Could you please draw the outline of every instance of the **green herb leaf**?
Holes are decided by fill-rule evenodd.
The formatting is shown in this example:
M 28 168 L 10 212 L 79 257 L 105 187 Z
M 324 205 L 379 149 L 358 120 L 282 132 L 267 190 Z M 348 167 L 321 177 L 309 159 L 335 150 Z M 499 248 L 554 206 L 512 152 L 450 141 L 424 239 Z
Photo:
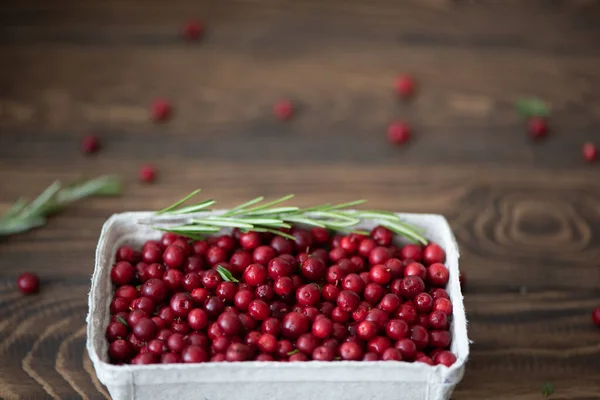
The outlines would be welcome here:
M 233 276 L 230 271 L 220 265 L 218 266 L 217 267 L 217 271 L 223 280 L 225 281 L 238 283 L 240 281 L 233 277 Z
M 287 353 L 288 357 L 289 356 L 296 354 L 300 352 L 298 349 L 294 349 L 294 350 Z
M 129 327 L 129 325 L 127 321 L 123 318 L 121 316 L 117 316 L 117 320 L 123 324 L 124 325 L 128 327 Z
M 549 109 L 546 104 L 542 101 L 536 98 L 524 98 L 516 101 L 516 108 L 519 114 L 523 117 L 529 118 L 530 117 L 547 117 L 550 113 Z
M 548 383 L 544 383 L 541 388 L 542 394 L 545 397 L 547 397 L 553 394 L 554 392 L 554 386 L 552 383 L 546 382 Z
M 158 211 L 156 214 L 158 215 L 166 213 L 178 207 L 186 202 L 201 191 L 201 189 L 197 189 L 189 194 L 187 196 L 180 200 L 163 209 Z

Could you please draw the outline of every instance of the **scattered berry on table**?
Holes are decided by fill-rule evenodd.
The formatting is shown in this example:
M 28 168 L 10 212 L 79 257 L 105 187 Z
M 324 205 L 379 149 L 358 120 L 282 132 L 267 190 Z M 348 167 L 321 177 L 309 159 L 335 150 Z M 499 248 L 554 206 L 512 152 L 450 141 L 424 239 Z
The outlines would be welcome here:
M 592 313 L 592 319 L 595 324 L 599 327 L 600 327 L 600 306 L 596 308 L 595 308 Z
M 291 101 L 286 99 L 282 99 L 273 105 L 273 110 L 275 117 L 283 121 L 291 119 L 294 113 L 294 107 Z
M 585 160 L 590 163 L 596 161 L 598 156 L 598 151 L 596 147 L 593 143 L 588 142 L 583 145 L 582 149 L 582 153 Z
M 157 171 L 155 167 L 153 165 L 149 164 L 145 164 L 140 167 L 139 174 L 139 180 L 142 182 L 147 183 L 151 183 L 155 181 L 157 175 Z
M 547 136 L 548 130 L 547 120 L 545 118 L 537 117 L 531 117 L 528 122 L 528 128 L 530 136 L 535 140 L 545 138 L 543 137 Z
M 198 40 L 203 36 L 204 32 L 204 26 L 201 21 L 195 20 L 189 20 L 185 25 L 183 29 L 183 35 L 185 39 L 190 40 Z
M 85 137 L 84 137 L 81 143 L 81 149 L 83 153 L 88 154 L 92 154 L 97 152 L 100 148 L 100 143 L 98 137 L 93 135 L 89 135 Z
M 17 279 L 17 286 L 20 291 L 24 294 L 31 294 L 39 292 L 40 281 L 37 275 L 29 272 L 25 272 L 20 275 Z
M 405 98 L 409 98 L 413 95 L 415 88 L 415 83 L 413 77 L 409 75 L 399 75 L 396 79 L 394 84 L 396 92 L 400 97 Z
M 396 121 L 389 125 L 387 131 L 387 136 L 390 143 L 397 145 L 402 145 L 409 141 L 412 137 L 411 132 L 409 126 L 405 123 L 401 121 Z
M 164 121 L 170 117 L 172 109 L 170 104 L 167 100 L 160 98 L 153 100 L 151 107 L 151 119 L 158 122 Z

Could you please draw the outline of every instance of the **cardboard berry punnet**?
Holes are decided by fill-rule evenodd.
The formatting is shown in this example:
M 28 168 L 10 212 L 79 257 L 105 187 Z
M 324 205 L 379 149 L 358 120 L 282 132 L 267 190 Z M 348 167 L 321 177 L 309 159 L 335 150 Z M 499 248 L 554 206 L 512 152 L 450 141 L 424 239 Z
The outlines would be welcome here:
M 187 364 L 116 365 L 109 364 L 105 334 L 110 318 L 109 306 L 114 289 L 109 275 L 118 247 L 125 244 L 139 247 L 147 240 L 160 238 L 161 232 L 138 222 L 154 215 L 149 212 L 128 212 L 114 215 L 107 220 L 102 229 L 96 252 L 95 265 L 89 296 L 89 312 L 87 318 L 87 349 L 99 379 L 108 389 L 113 399 L 239 400 L 263 400 L 267 398 L 295 400 L 314 400 L 326 398 L 336 398 L 348 400 L 426 400 L 449 399 L 455 387 L 462 378 L 469 353 L 466 318 L 459 281 L 458 248 L 453 234 L 445 218 L 441 215 L 423 214 L 396 214 L 406 222 L 424 229 L 424 236 L 442 247 L 446 252 L 446 264 L 450 274 L 447 290 L 453 305 L 453 313 L 450 331 L 452 338 L 451 350 L 458 358 L 451 367 L 427 365 L 423 363 L 376 361 L 342 361 L 328 362 L 316 361 L 291 363 L 254 361 Z M 377 225 L 377 220 L 365 220 L 357 228 L 370 229 Z M 182 223 L 195 216 L 191 214 L 174 218 L 169 223 Z M 218 214 L 224 211 L 213 211 Z

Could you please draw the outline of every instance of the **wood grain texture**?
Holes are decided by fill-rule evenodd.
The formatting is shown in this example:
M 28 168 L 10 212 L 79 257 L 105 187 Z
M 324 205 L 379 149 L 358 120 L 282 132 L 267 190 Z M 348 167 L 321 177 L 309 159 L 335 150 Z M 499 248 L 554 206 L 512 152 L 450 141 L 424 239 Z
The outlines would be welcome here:
M 267 0 L 245 1 L 45 1 L 21 0 L 2 4 L 0 17 L 0 211 L 21 195 L 32 196 L 54 180 L 119 172 L 127 182 L 123 198 L 87 200 L 73 206 L 39 230 L 0 240 L 0 399 L 109 399 L 85 352 L 85 314 L 94 249 L 102 223 L 114 211 L 156 209 L 198 186 L 226 207 L 253 196 L 297 193 L 300 205 L 367 197 L 373 207 L 402 211 L 442 213 L 448 217 L 461 245 L 461 267 L 468 277 L 466 304 L 473 347 L 466 375 L 454 394 L 455 399 L 539 399 L 543 382 L 554 382 L 556 399 L 600 399 L 600 331 L 591 324 L 590 311 L 600 304 L 600 168 L 583 164 L 579 150 L 584 141 L 597 140 L 600 127 L 600 3 L 596 1 L 391 1 L 381 0 L 315 1 Z M 544 143 L 531 144 L 511 104 L 522 96 L 540 96 L 552 106 L 551 135 Z M 384 141 L 386 124 L 400 117 L 412 125 L 416 139 L 403 149 L 392 148 Z M 395 100 L 391 83 L 398 72 L 414 73 L 419 83 L 419 93 L 409 104 Z M 157 95 L 172 100 L 175 112 L 171 122 L 155 125 L 148 121 L 148 105 Z M 42 276 L 42 293 L 25 298 L 15 291 L 14 278 L 27 269 Z M 193 17 L 206 20 L 207 36 L 199 43 L 184 43 L 178 35 L 183 23 Z M 298 103 L 297 118 L 282 125 L 271 116 L 271 105 L 282 96 Z M 95 157 L 83 157 L 78 150 L 80 137 L 91 131 L 102 137 L 103 151 Z M 161 168 L 158 183 L 148 187 L 136 182 L 137 168 L 148 161 Z

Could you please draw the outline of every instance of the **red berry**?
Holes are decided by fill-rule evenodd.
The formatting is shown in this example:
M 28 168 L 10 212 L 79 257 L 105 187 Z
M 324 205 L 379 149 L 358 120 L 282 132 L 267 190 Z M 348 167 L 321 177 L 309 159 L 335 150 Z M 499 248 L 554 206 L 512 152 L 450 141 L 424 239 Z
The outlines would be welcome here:
M 129 332 L 128 326 L 119 321 L 114 322 L 110 322 L 106 330 L 106 337 L 109 342 L 112 342 L 118 339 L 122 339 L 126 338 Z
M 155 308 L 155 304 L 154 303 L 150 298 L 146 297 L 139 297 L 141 298 L 136 298 L 131 304 L 131 308 L 141 310 L 145 312 L 145 313 L 149 315 L 153 313 Z
M 155 338 L 157 333 L 158 333 L 158 329 L 154 321 L 149 318 L 141 318 L 133 327 L 133 332 L 136 337 L 141 340 L 145 342 L 149 341 Z
M 363 291 L 365 287 L 365 283 L 359 275 L 355 274 L 346 275 L 342 281 L 342 288 L 353 292 L 360 295 Z
M 378 308 L 374 308 L 369 311 L 366 316 L 365 320 L 373 322 L 379 330 L 385 329 L 387 323 L 389 319 L 388 313 Z
M 387 228 L 383 226 L 377 226 L 373 228 L 370 234 L 372 239 L 380 246 L 389 246 L 392 242 L 393 236 L 393 232 Z
M 415 244 L 406 244 L 401 250 L 400 255 L 403 261 L 404 260 L 412 260 L 416 262 L 420 262 L 422 259 L 422 250 L 420 246 Z
M 443 351 L 438 353 L 437 353 L 435 357 L 433 359 L 436 365 L 440 364 L 449 367 L 456 362 L 456 356 L 452 353 L 449 351 Z
M 420 313 L 428 313 L 432 311 L 434 301 L 432 297 L 428 294 L 423 292 L 421 293 L 420 293 L 414 298 L 414 302 L 416 310 Z
M 313 306 L 319 303 L 320 299 L 320 290 L 317 284 L 312 283 L 303 286 L 297 290 L 296 295 L 296 299 L 299 305 L 304 306 Z
M 281 330 L 282 335 L 286 338 L 295 340 L 301 335 L 309 331 L 309 321 L 307 317 L 302 314 L 298 312 L 291 312 L 284 317 L 282 321 Z
M 338 296 L 336 302 L 338 307 L 342 310 L 347 312 L 351 312 L 355 310 L 358 306 L 360 302 L 360 298 L 359 295 L 352 291 L 348 290 L 342 290 Z
M 325 339 L 329 337 L 333 334 L 333 323 L 328 317 L 323 317 L 315 320 L 312 327 L 312 331 L 313 335 L 321 339 Z
M 448 283 L 449 277 L 449 272 L 447 268 L 443 264 L 439 263 L 435 263 L 430 265 L 427 269 L 427 282 L 434 286 L 444 287 Z
M 385 350 L 382 355 L 381 359 L 384 361 L 402 361 L 402 356 L 401 352 L 397 349 L 392 347 Z
M 191 20 L 184 26 L 183 31 L 183 35 L 185 39 L 190 40 L 196 40 L 202 37 L 204 32 L 204 28 L 203 24 L 199 21 L 195 20 Z
M 411 97 L 414 92 L 415 83 L 413 78 L 409 75 L 398 75 L 395 81 L 394 87 L 398 95 L 405 99 Z
M 408 333 L 408 324 L 404 320 L 398 319 L 394 319 L 387 322 L 386 328 L 386 333 L 389 338 L 396 341 L 402 339 L 406 337 Z
M 582 151 L 584 159 L 588 162 L 595 162 L 598 156 L 598 152 L 596 146 L 592 143 L 587 143 L 583 144 Z
M 594 309 L 592 313 L 592 319 L 594 323 L 595 324 L 600 327 L 600 307 L 598 307 Z
M 163 280 L 152 278 L 145 282 L 141 287 L 140 291 L 141 295 L 150 298 L 153 302 L 157 304 L 162 302 L 165 297 L 167 293 L 167 286 Z
M 219 326 L 222 330 L 225 335 L 230 336 L 237 336 L 243 333 L 244 327 L 238 315 L 237 315 L 232 312 L 224 312 L 218 317 L 217 322 Z
M 111 359 L 117 361 L 125 361 L 129 359 L 133 354 L 134 350 L 131 344 L 126 340 L 122 339 L 118 339 L 111 343 L 108 349 L 108 353 Z
M 446 329 L 448 324 L 448 318 L 446 314 L 440 311 L 434 311 L 429 314 L 428 320 L 428 324 L 431 328 L 436 329 Z
M 409 141 L 412 137 L 410 129 L 404 122 L 400 121 L 395 121 L 397 122 L 392 123 L 388 126 L 387 133 L 388 140 L 393 144 L 402 145 Z
M 357 361 L 362 358 L 363 352 L 361 348 L 357 343 L 351 342 L 346 342 L 339 346 L 339 351 L 340 357 L 344 360 L 348 360 Z
M 411 339 L 407 338 L 403 338 L 396 342 L 394 347 L 399 350 L 402 354 L 403 359 L 409 361 L 415 358 L 417 352 L 417 348 L 415 344 Z
M 436 263 L 444 263 L 446 258 L 445 252 L 439 245 L 432 243 L 425 247 L 423 254 L 423 261 L 427 264 L 425 265 L 430 265 Z
M 316 336 L 311 333 L 305 333 L 298 338 L 296 342 L 296 348 L 305 354 L 310 355 L 312 354 L 315 348 L 319 346 L 320 340 Z
M 451 337 L 450 333 L 446 330 L 433 330 L 429 332 L 429 346 L 435 348 L 443 349 L 447 349 L 450 345 Z
M 277 350 L 277 344 L 278 344 L 276 336 L 268 333 L 263 333 L 260 337 L 258 341 L 257 345 L 261 352 L 272 354 Z
M 241 247 L 247 250 L 253 250 L 257 248 L 261 245 L 261 238 L 258 232 L 251 231 L 251 232 L 241 234 L 239 239 Z
M 267 319 L 270 315 L 271 311 L 269 305 L 265 301 L 261 300 L 253 300 L 248 307 L 248 312 L 253 319 L 260 321 Z
M 315 281 L 318 281 L 325 277 L 327 271 L 327 267 L 324 262 L 320 259 L 315 257 L 309 257 L 302 263 L 301 270 L 303 276 L 307 279 Z
M 281 120 L 289 120 L 293 116 L 294 108 L 292 104 L 289 100 L 283 99 L 275 103 L 273 107 L 273 111 L 276 117 Z
M 195 308 L 190 311 L 187 317 L 188 324 L 193 330 L 200 331 L 208 326 L 208 318 L 207 314 L 204 310 L 199 308 Z
M 100 149 L 100 144 L 99 140 L 96 136 L 92 135 L 87 135 L 89 136 L 84 137 L 81 143 L 81 148 L 83 152 L 87 154 L 91 154 L 96 152 Z
M 424 282 L 425 280 L 427 275 L 427 271 L 425 267 L 421 264 L 416 262 L 412 262 L 407 265 L 404 270 L 404 275 L 405 277 L 412 276 L 417 276 L 423 280 Z
M 193 306 L 194 302 L 193 298 L 188 293 L 184 292 L 174 294 L 170 301 L 170 307 L 174 314 L 178 317 L 186 317 Z
M 390 341 L 387 337 L 379 336 L 367 342 L 367 351 L 376 353 L 380 357 L 386 350 L 392 346 Z
M 163 121 L 169 118 L 171 113 L 171 105 L 164 99 L 158 98 L 153 101 L 151 107 L 151 117 L 153 120 L 158 122 Z
M 140 167 L 138 176 L 140 181 L 145 183 L 149 183 L 154 182 L 156 178 L 157 172 L 156 168 L 153 165 L 149 164 L 145 164 Z
M 449 316 L 452 314 L 452 304 L 450 300 L 445 298 L 438 298 L 434 300 L 433 309 L 435 311 L 440 311 Z
M 316 348 L 315 348 L 312 354 L 312 359 L 315 361 L 333 361 L 335 356 L 335 353 L 333 349 L 324 346 L 320 346 Z
M 260 246 L 254 250 L 253 255 L 253 261 L 266 267 L 270 261 L 277 256 L 276 251 L 272 248 L 268 246 Z
M 257 286 L 263 283 L 267 278 L 267 269 L 261 264 L 256 263 L 248 266 L 245 270 L 242 278 L 244 282 L 251 286 Z
M 382 285 L 386 285 L 391 282 L 392 276 L 391 269 L 386 266 L 382 264 L 378 264 L 373 266 L 370 271 L 369 276 L 371 281 L 377 284 Z
M 414 325 L 411 329 L 410 339 L 412 339 L 416 346 L 420 350 L 426 348 L 429 342 L 429 337 L 427 329 L 420 325 Z
M 420 293 L 424 291 L 425 285 L 422 279 L 416 276 L 409 276 L 401 280 L 400 289 L 400 295 L 406 298 L 412 298 L 416 296 Z
M 404 320 L 408 325 L 413 325 L 417 320 L 417 313 L 415 309 L 412 305 L 406 304 L 402 304 L 398 309 L 395 314 L 396 318 Z
M 114 265 L 111 269 L 111 278 L 112 282 L 116 285 L 125 285 L 130 283 L 135 277 L 135 270 L 133 266 L 128 262 L 124 261 L 120 261 Z
M 530 136 L 534 139 L 540 139 L 546 136 L 548 131 L 548 127 L 546 119 L 538 117 L 532 117 L 528 122 L 528 127 Z
M 376 337 L 378 332 L 378 328 L 373 322 L 364 320 L 357 325 L 356 332 L 356 336 L 363 340 L 368 341 Z
M 398 296 L 392 293 L 388 293 L 383 296 L 383 297 L 378 307 L 385 311 L 389 313 L 392 313 L 397 310 L 397 309 L 400 305 L 401 301 Z
M 386 290 L 380 285 L 375 283 L 370 283 L 366 285 L 363 295 L 365 300 L 372 305 L 377 304 L 383 297 Z
M 184 363 L 199 363 L 208 361 L 208 355 L 206 351 L 200 347 L 193 345 L 189 345 L 182 350 L 181 354 L 181 358 Z
M 371 265 L 384 264 L 391 258 L 389 249 L 387 247 L 383 247 L 379 246 L 381 247 L 375 247 L 369 254 L 369 262 Z

